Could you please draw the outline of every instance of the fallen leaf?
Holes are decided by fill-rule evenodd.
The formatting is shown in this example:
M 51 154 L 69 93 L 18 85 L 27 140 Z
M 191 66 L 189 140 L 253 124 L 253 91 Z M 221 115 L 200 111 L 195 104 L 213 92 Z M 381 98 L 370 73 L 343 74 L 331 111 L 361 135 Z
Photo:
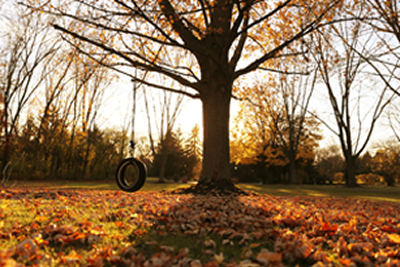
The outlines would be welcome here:
M 222 252 L 218 254 L 214 254 L 214 258 L 218 263 L 222 263 L 224 259 L 224 256 Z
M 389 241 L 392 243 L 396 244 L 400 244 L 400 235 L 398 234 L 388 234 Z
M 203 243 L 205 247 L 211 247 L 215 249 L 217 246 L 214 240 L 210 239 L 210 240 L 203 241 L 205 242 Z

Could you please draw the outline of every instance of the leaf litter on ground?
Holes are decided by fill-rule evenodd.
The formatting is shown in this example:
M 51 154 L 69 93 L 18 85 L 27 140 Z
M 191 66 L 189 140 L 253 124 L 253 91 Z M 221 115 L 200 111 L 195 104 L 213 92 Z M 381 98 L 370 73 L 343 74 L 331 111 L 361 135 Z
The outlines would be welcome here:
M 342 198 L 300 197 L 284 197 L 250 194 L 246 196 L 198 196 L 160 192 L 138 192 L 131 194 L 117 191 L 73 190 L 15 190 L 0 190 L 0 266 L 209 266 L 248 267 L 271 266 L 400 266 L 400 205 L 393 203 Z

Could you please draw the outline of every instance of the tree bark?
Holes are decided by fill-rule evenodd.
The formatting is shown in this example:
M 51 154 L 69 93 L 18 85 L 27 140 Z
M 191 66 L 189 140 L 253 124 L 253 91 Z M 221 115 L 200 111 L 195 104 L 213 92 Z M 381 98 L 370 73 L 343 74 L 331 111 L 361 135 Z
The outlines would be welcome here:
M 161 154 L 161 160 L 160 165 L 159 178 L 158 183 L 165 183 L 165 172 L 166 168 L 167 160 L 168 155 L 166 151 L 165 153 L 166 148 L 164 147 L 166 142 L 164 140 L 164 144 L 162 144 L 162 148 L 160 149 L 164 150 Z
M 355 173 L 356 165 L 355 163 L 357 158 L 351 155 L 347 157 L 346 158 L 346 183 L 347 187 L 356 187 L 357 185 Z
M 299 183 L 297 178 L 296 169 L 296 153 L 293 152 L 295 151 L 291 151 L 289 154 L 289 170 L 290 180 L 290 184 L 297 184 Z
M 202 172 L 199 180 L 198 187 L 212 188 L 216 190 L 231 191 L 235 189 L 235 187 L 231 179 L 230 153 L 229 148 L 229 123 L 230 111 L 231 91 L 230 87 L 218 87 L 219 82 L 211 83 L 211 85 L 217 88 L 209 88 L 209 91 L 213 91 L 213 93 L 205 94 L 201 96 L 203 107 L 203 128 L 204 132 L 203 153 L 203 161 Z
M 6 133 L 5 136 L 4 146 L 3 148 L 2 163 L 1 170 L 0 175 L 2 171 L 4 171 L 10 160 L 11 156 L 11 152 L 12 142 L 10 134 Z M 2 178 L 4 178 L 3 176 Z

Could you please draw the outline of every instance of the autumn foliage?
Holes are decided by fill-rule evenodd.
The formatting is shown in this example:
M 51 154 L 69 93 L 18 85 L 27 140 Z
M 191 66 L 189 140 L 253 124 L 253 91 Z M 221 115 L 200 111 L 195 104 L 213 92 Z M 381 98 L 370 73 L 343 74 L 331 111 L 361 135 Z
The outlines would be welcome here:
M 141 192 L 134 194 L 112 191 L 40 190 L 0 190 L 0 266 L 220 266 L 398 266 L 400 262 L 400 205 L 392 203 L 340 198 L 294 197 L 278 197 L 266 195 L 232 196 L 228 197 L 208 196 L 197 196 L 155 192 Z M 186 243 L 173 242 L 179 240 L 190 240 Z

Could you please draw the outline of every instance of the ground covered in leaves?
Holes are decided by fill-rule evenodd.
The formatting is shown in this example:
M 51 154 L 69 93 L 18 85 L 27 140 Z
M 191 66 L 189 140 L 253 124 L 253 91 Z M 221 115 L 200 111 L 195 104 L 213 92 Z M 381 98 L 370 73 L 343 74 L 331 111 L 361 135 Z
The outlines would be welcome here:
M 73 190 L 0 190 L 0 266 L 189 266 L 239 266 L 246 267 L 269 266 L 400 266 L 400 204 L 339 198 L 295 197 L 278 197 L 266 195 L 230 196 L 199 196 L 154 192 L 139 192 L 131 194 L 117 191 Z

